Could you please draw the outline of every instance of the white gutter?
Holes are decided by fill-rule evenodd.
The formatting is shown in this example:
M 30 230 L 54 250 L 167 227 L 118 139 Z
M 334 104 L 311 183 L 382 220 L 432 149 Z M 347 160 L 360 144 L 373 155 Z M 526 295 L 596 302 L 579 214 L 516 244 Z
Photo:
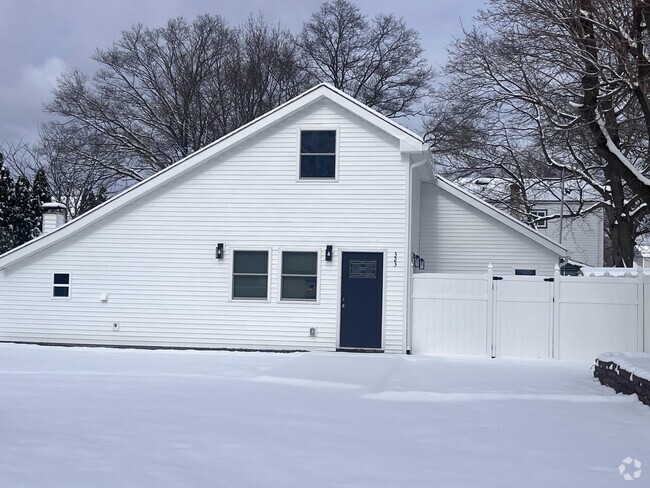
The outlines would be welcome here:
M 405 354 L 410 355 L 412 351 L 412 291 L 413 269 L 411 262 L 412 244 L 412 221 L 411 217 L 412 211 L 412 193 L 414 170 L 428 163 L 432 163 L 431 153 L 427 150 L 427 156 L 423 159 L 414 163 L 409 155 L 409 163 L 410 165 L 408 173 L 407 194 L 407 238 L 406 240 L 407 244 L 405 252 L 406 282 L 405 326 Z

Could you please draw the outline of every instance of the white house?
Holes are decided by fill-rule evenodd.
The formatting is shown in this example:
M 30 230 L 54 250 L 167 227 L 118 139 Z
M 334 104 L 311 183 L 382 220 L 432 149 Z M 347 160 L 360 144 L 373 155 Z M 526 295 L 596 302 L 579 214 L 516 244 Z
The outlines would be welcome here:
M 477 272 L 492 262 L 496 273 L 514 274 L 517 269 L 533 270 L 538 274 L 549 274 L 567 250 L 542 235 L 434 174 L 430 154 L 420 137 L 328 85 L 319 85 L 135 186 L 84 215 L 0 257 L 0 341 L 124 346 L 336 350 L 360 349 L 400 353 L 409 349 L 411 277 L 414 253 L 424 260 L 425 271 Z
M 598 204 L 599 198 L 583 183 L 572 181 L 565 183 L 564 217 L 560 225 L 560 218 L 552 218 L 535 225 L 538 231 L 552 239 L 563 244 L 568 250 L 568 257 L 573 261 L 595 267 L 603 267 L 604 249 L 604 210 L 599 208 L 577 217 L 569 218 L 565 216 L 571 212 L 578 213 L 582 209 L 586 209 Z M 557 181 L 545 183 L 553 186 L 552 191 L 539 191 L 535 193 L 533 211 L 540 217 L 560 216 L 562 204 L 559 199 L 561 183 Z

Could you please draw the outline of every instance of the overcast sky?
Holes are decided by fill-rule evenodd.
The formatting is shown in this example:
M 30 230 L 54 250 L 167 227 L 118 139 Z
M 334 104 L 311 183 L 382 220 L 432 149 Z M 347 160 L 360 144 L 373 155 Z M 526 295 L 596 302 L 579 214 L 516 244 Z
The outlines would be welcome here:
M 162 26 L 169 18 L 182 16 L 190 20 L 202 13 L 219 14 L 232 24 L 241 24 L 251 13 L 262 12 L 266 18 L 296 32 L 323 1 L 316 0 L 82 0 L 0 0 L 0 143 L 24 138 L 28 143 L 37 140 L 38 124 L 47 119 L 41 105 L 49 100 L 58 75 L 67 70 L 78 68 L 91 73 L 95 67 L 90 58 L 96 49 L 108 47 L 120 36 L 120 32 L 137 23 L 150 27 Z M 461 33 L 462 25 L 469 27 L 477 10 L 484 4 L 484 0 L 391 0 L 357 0 L 356 4 L 367 14 L 392 13 L 404 18 L 409 26 L 419 31 L 426 54 L 434 66 L 445 63 L 445 47 Z

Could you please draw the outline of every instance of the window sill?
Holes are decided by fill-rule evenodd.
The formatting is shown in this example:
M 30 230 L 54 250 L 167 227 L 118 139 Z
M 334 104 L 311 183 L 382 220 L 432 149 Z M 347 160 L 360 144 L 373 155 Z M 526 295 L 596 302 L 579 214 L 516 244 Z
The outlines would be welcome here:
M 300 177 L 295 181 L 302 182 L 317 182 L 321 181 L 334 182 L 338 182 L 338 178 L 336 177 Z

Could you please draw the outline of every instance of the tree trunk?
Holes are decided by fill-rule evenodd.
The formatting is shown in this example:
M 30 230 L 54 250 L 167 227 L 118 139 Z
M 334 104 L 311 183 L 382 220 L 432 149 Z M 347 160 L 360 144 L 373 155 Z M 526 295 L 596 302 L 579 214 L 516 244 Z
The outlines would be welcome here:
M 635 241 L 633 237 L 635 234 L 634 223 L 630 219 L 617 217 L 613 211 L 609 213 L 609 234 L 611 241 L 613 265 L 617 267 L 630 267 L 633 265 L 635 252 Z

